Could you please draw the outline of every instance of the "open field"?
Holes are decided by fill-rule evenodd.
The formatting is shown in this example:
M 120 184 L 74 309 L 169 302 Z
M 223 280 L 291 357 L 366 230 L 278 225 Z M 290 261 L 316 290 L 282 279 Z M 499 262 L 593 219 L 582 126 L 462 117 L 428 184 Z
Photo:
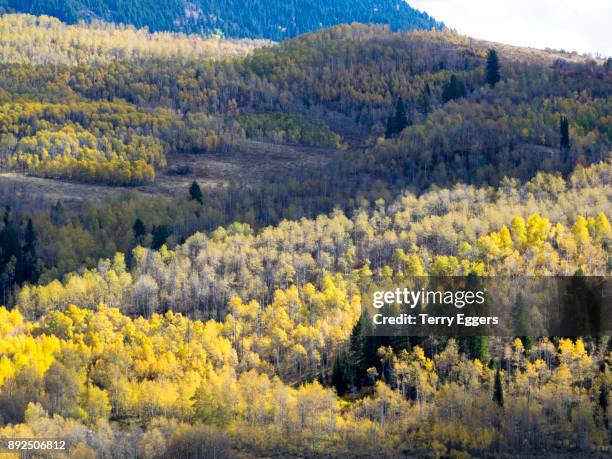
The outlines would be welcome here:
M 167 173 L 158 175 L 154 185 L 142 187 L 138 189 L 151 193 L 160 193 L 174 195 L 184 192 L 193 180 L 197 180 L 201 185 L 210 186 L 229 183 L 231 181 L 251 185 L 258 183 L 264 174 L 276 171 L 285 171 L 310 166 L 324 166 L 336 155 L 341 153 L 331 149 L 298 146 L 278 145 L 261 142 L 243 140 L 238 143 L 229 151 L 203 154 L 192 154 L 172 155 L 168 157 L 168 164 Z M 182 174 L 175 174 L 181 169 L 189 172 Z
M 11 200 L 27 201 L 34 205 L 43 207 L 61 200 L 74 203 L 87 199 L 103 199 L 112 194 L 131 192 L 153 195 L 160 194 L 174 196 L 185 193 L 192 181 L 196 180 L 201 186 L 213 186 L 226 184 L 232 181 L 249 185 L 256 184 L 264 174 L 289 170 L 310 166 L 325 166 L 334 156 L 343 153 L 330 149 L 271 144 L 252 141 L 241 141 L 226 152 L 172 155 L 168 156 L 168 167 L 166 173 L 159 173 L 153 185 L 137 187 L 115 187 L 85 184 L 30 176 L 15 172 L 0 172 L 0 193 L 10 196 Z

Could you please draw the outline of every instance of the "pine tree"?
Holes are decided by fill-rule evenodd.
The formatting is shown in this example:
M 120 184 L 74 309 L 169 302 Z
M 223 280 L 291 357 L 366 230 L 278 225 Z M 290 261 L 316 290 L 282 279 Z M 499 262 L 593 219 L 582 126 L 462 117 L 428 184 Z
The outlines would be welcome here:
M 399 97 L 396 106 L 396 113 L 395 113 L 397 132 L 398 134 L 402 132 L 408 125 L 408 121 L 406 112 L 406 108 L 402 97 Z
M 193 181 L 189 189 L 190 199 L 199 202 L 201 205 L 203 202 L 203 195 L 200 187 L 196 181 Z
M 390 138 L 395 136 L 403 131 L 408 125 L 408 120 L 407 118 L 405 104 L 401 96 L 397 101 L 395 110 L 394 114 L 390 116 L 387 122 L 385 137 Z
M 491 48 L 488 52 L 486 68 L 486 79 L 488 84 L 493 87 L 499 82 L 501 78 L 500 71 L 500 65 L 498 56 L 496 51 Z
M 477 359 L 486 364 L 490 358 L 488 336 L 467 336 L 457 340 L 461 346 L 471 359 Z M 482 279 L 476 272 L 471 271 L 466 278 L 466 282 L 465 286 L 466 290 L 474 292 L 482 289 Z M 485 315 L 487 312 L 486 303 L 485 304 L 477 306 L 479 308 L 472 311 L 476 314 L 480 314 Z
M 0 234 L 0 269 L 13 258 L 17 261 L 21 262 L 22 250 L 18 235 L 11 221 L 11 211 L 10 206 L 6 206 L 3 217 L 4 226 Z
M 513 310 L 513 316 L 515 332 L 522 342 L 526 349 L 530 349 L 535 341 L 527 307 L 525 300 L 522 294 L 519 293 L 516 298 Z
M 495 376 L 494 387 L 493 400 L 497 403 L 499 407 L 504 407 L 504 400 L 503 385 L 502 383 L 500 370 L 501 369 L 497 368 Z
M 431 92 L 430 87 L 428 83 L 426 83 L 418 102 L 418 111 L 424 115 L 430 114 L 431 110 L 432 103 L 431 100 Z
M 488 340 L 488 336 L 467 336 L 469 337 L 464 337 L 459 340 L 460 342 L 471 359 L 477 359 L 486 364 L 490 358 Z
M 11 209 L 6 205 L 3 220 L 4 226 L 0 232 L 0 304 L 6 304 L 8 296 L 14 285 L 23 282 L 23 266 L 22 249 L 17 232 L 14 228 L 11 219 Z
M 349 353 L 350 363 L 352 367 L 352 371 L 355 376 L 354 381 L 356 386 L 361 388 L 367 367 L 367 363 L 364 358 L 364 354 L 365 338 L 363 332 L 363 317 L 360 317 L 356 324 L 354 326 L 350 337 L 349 348 Z
M 164 225 L 160 225 L 153 228 L 152 233 L 152 239 L 151 248 L 155 250 L 159 249 L 163 245 L 166 243 L 168 237 L 172 234 L 172 230 L 168 226 Z
M 457 78 L 457 76 L 453 74 L 447 84 L 445 85 L 442 96 L 443 102 L 445 103 L 451 100 L 460 99 L 458 98 L 466 97 L 467 93 L 467 90 L 463 82 Z
M 336 393 L 341 396 L 353 385 L 353 377 L 352 373 L 351 362 L 349 362 L 346 354 L 342 353 L 335 358 L 331 379 L 332 386 L 336 389 Z
M 34 282 L 38 279 L 39 273 L 37 267 L 38 263 L 38 259 L 36 251 L 36 234 L 33 227 L 33 223 L 31 218 L 28 218 L 25 232 L 23 252 L 24 263 L 23 261 L 24 268 L 23 281 Z
M 136 218 L 132 229 L 134 234 L 134 238 L 139 241 L 146 233 L 146 227 L 144 223 L 140 218 Z
M 568 120 L 566 116 L 562 116 L 560 120 L 560 148 L 563 150 L 569 150 L 570 146 L 571 146 L 569 134 L 569 124 Z

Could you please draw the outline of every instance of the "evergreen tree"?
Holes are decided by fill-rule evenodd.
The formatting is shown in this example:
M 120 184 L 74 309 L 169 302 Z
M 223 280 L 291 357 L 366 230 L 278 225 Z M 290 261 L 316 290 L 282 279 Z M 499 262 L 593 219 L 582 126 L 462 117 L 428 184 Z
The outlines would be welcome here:
M 499 407 L 504 407 L 504 401 L 503 384 L 501 378 L 500 370 L 498 367 L 495 374 L 493 400 L 497 403 Z
M 140 241 L 145 234 L 146 236 L 146 227 L 143 221 L 139 218 L 138 217 L 135 221 L 132 229 L 134 234 L 134 238 L 139 241 L 139 239 Z
M 390 345 L 390 339 L 387 337 L 372 336 L 370 328 L 372 323 L 367 316 L 361 316 L 357 323 L 353 328 L 350 339 L 350 348 L 349 355 L 353 385 L 359 388 L 365 385 L 369 384 L 367 369 L 371 367 L 380 367 L 380 358 L 378 354 L 378 349 L 382 346 Z
M 488 336 L 467 336 L 458 339 L 458 342 L 471 359 L 479 359 L 481 362 L 486 364 L 490 359 L 489 350 Z M 482 280 L 475 271 L 471 271 L 466 278 L 465 290 L 474 292 L 482 289 Z M 481 305 L 474 305 L 475 309 L 471 311 L 478 315 L 485 315 L 489 312 L 485 304 Z
M 1 267 L 9 263 L 10 260 L 14 258 L 15 260 L 21 262 L 22 254 L 21 246 L 17 232 L 13 226 L 10 215 L 11 211 L 10 207 L 6 205 L 3 217 L 4 226 L 0 234 L 0 262 L 2 263 Z
M 385 138 L 389 138 L 393 137 L 396 131 L 395 118 L 392 114 L 387 120 L 385 135 Z
M 406 113 L 406 108 L 402 97 L 399 97 L 396 106 L 395 118 L 396 120 L 396 125 L 399 133 L 408 125 L 408 121 Z
M 445 86 L 443 91 L 442 98 L 444 103 L 449 102 L 447 101 L 458 99 L 467 96 L 467 90 L 463 82 L 458 79 L 456 75 L 452 74 L 449 81 Z
M 395 110 L 394 114 L 390 116 L 387 122 L 385 137 L 390 138 L 395 136 L 403 131 L 408 125 L 408 120 L 407 118 L 405 104 L 401 96 L 397 101 Z
M 486 68 L 486 79 L 488 84 L 493 88 L 501 79 L 499 58 L 496 51 L 491 48 L 488 52 Z
M 365 372 L 367 368 L 367 362 L 365 361 L 364 354 L 365 338 L 363 334 L 363 317 L 360 317 L 356 324 L 354 326 L 350 337 L 349 348 L 350 365 L 352 366 L 352 371 L 355 376 L 354 378 L 354 382 L 357 387 L 361 387 L 363 383 L 363 379 L 366 377 Z
M 35 282 L 38 278 L 39 273 L 38 270 L 38 259 L 36 251 L 36 234 L 33 227 L 33 223 L 31 218 L 28 218 L 24 237 L 23 258 L 24 259 L 23 264 L 23 280 L 29 282 Z
M 0 295 L 0 304 L 7 304 L 8 295 L 11 291 L 14 284 L 20 284 L 23 280 L 22 250 L 18 235 L 11 222 L 10 215 L 11 211 L 9 206 L 6 205 L 3 218 L 4 226 L 0 232 Z
M 477 359 L 486 364 L 490 358 L 488 340 L 488 336 L 470 336 L 464 337 L 458 339 L 459 342 L 471 359 Z
M 32 218 L 28 218 L 27 225 L 26 223 L 26 228 L 24 240 L 25 241 L 24 248 L 24 252 L 31 253 L 35 253 L 35 247 L 36 235 L 33 226 Z
M 166 225 L 161 225 L 153 227 L 152 233 L 153 239 L 150 247 L 156 250 L 166 243 L 168 237 L 172 234 L 172 230 Z
M 560 148 L 563 150 L 569 150 L 571 144 L 570 143 L 569 128 L 569 124 L 568 120 L 566 116 L 562 116 L 560 120 Z
M 353 386 L 353 372 L 351 367 L 351 363 L 348 359 L 346 353 L 342 353 L 336 357 L 332 373 L 331 382 L 337 393 L 340 396 L 347 392 L 348 389 Z
M 262 38 L 278 41 L 316 30 L 340 24 L 363 23 L 386 24 L 393 30 L 432 29 L 441 29 L 443 24 L 430 17 L 427 13 L 413 9 L 408 3 L 394 0 L 248 0 L 174 0 L 0 0 L 0 11 L 14 11 L 32 14 L 53 16 L 70 23 L 97 18 L 106 22 L 128 24 L 138 27 L 146 27 L 152 31 L 169 31 L 209 35 L 216 34 L 236 38 Z M 186 5 L 206 14 L 186 15 Z
M 418 102 L 418 111 L 424 115 L 430 114 L 432 106 L 431 96 L 431 92 L 430 88 L 429 83 L 426 83 Z
M 522 294 L 519 293 L 516 298 L 513 310 L 514 329 L 517 335 L 521 340 L 526 349 L 530 349 L 535 341 L 527 307 L 525 300 Z
M 189 191 L 190 199 L 199 202 L 201 205 L 203 202 L 203 195 L 200 187 L 196 181 L 193 181 L 189 189 Z

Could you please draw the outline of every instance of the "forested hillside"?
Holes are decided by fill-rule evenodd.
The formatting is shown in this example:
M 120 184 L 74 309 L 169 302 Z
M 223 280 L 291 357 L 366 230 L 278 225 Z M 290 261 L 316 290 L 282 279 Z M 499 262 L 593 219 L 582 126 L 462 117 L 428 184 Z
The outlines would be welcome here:
M 236 223 L 208 234 L 196 234 L 174 250 L 137 248 L 128 267 L 123 253 L 98 262 L 97 268 L 69 275 L 65 281 L 21 289 L 13 311 L 1 309 L 0 409 L 7 424 L 0 433 L 9 437 L 45 437 L 60 431 L 75 451 L 118 456 L 134 447 L 145 457 L 172 457 L 178 451 L 193 456 L 200 447 L 215 448 L 221 457 L 231 457 L 239 451 L 253 455 L 361 454 L 376 451 L 388 454 L 493 454 L 500 449 L 511 455 L 545 448 L 553 454 L 568 449 L 604 451 L 609 440 L 610 344 L 608 337 L 568 339 L 525 336 L 515 340 L 429 337 L 396 340 L 366 336 L 360 316 L 362 294 L 385 281 L 425 275 L 610 275 L 612 228 L 607 217 L 612 213 L 611 165 L 602 163 L 586 169 L 580 167 L 567 179 L 541 174 L 523 185 L 507 181 L 498 189 L 463 186 L 430 192 L 418 197 L 407 193 L 393 203 L 358 210 L 351 219 L 339 212 L 313 220 L 287 221 L 254 234 L 248 225 Z
M 12 205 L 11 219 L 23 242 L 28 216 L 56 238 L 48 240 L 48 254 L 41 256 L 41 274 L 60 275 L 120 250 L 129 253 L 136 244 L 131 228 L 137 218 L 143 220 L 150 245 L 177 244 L 197 230 L 208 230 L 240 220 L 255 228 L 339 209 L 351 212 L 365 200 L 392 200 L 407 187 L 419 192 L 433 185 L 447 186 L 459 181 L 481 185 L 497 185 L 507 176 L 529 181 L 539 170 L 569 174 L 577 165 L 608 159 L 612 140 L 610 95 L 612 86 L 610 64 L 578 56 L 516 48 L 476 41 L 448 32 L 393 33 L 381 27 L 342 26 L 307 35 L 273 46 L 249 51 L 248 57 L 210 55 L 206 39 L 172 36 L 166 41 L 138 31 L 99 25 L 91 36 L 81 27 L 67 27 L 52 20 L 7 16 L 2 19 L 6 36 L 5 63 L 1 65 L 0 163 L 7 169 L 22 173 L 95 184 L 120 185 L 152 184 L 162 174 L 172 181 L 178 172 L 200 180 L 188 170 L 166 167 L 180 153 L 205 160 L 211 151 L 219 158 L 244 139 L 280 146 L 287 143 L 316 146 L 331 151 L 326 167 L 310 166 L 263 175 L 257 185 L 247 187 L 236 176 L 224 187 L 201 187 L 201 209 L 194 200 L 186 200 L 187 186 L 172 198 L 121 197 L 107 204 L 89 203 L 77 215 L 62 206 L 34 215 L 22 208 L 27 196 L 16 197 L 13 187 L 2 187 L 6 202 Z M 489 83 L 486 65 L 493 45 L 496 49 L 498 79 Z M 43 39 L 55 45 L 45 53 L 50 63 L 41 64 L 34 43 Z M 82 235 L 79 244 L 73 244 L 66 222 Z M 189 42 L 194 54 L 177 52 Z M 230 55 L 240 48 L 223 41 Z M 118 47 L 141 51 L 122 54 L 114 51 Z M 65 41 L 56 40 L 66 31 Z M 84 51 L 96 48 L 99 54 Z
M 443 24 L 412 8 L 403 0 L 336 0 L 329 2 L 318 0 L 138 0 L 119 2 L 108 0 L 0 0 L 0 11 L 53 16 L 71 24 L 83 20 L 99 19 L 107 22 L 133 25 L 140 28 L 145 27 L 152 31 L 170 31 L 192 33 L 215 34 L 220 33 L 228 37 L 243 38 L 264 38 L 278 41 L 307 32 L 343 23 L 350 24 L 354 22 L 389 25 L 395 30 L 401 30 L 442 28 Z
M 84 51 L 78 36 L 89 36 L 78 28 L 70 29 L 76 39 L 56 43 L 48 55 L 53 64 L 42 64 L 32 51 L 35 41 L 13 40 L 0 71 L 4 83 L 0 97 L 5 113 L 0 158 L 6 167 L 43 176 L 110 184 L 150 184 L 172 154 L 228 150 L 237 139 L 249 138 L 278 143 L 297 143 L 335 148 L 360 147 L 324 170 L 303 170 L 294 183 L 310 183 L 309 187 L 274 189 L 276 177 L 264 180 L 267 199 L 285 204 L 289 192 L 297 216 L 331 209 L 335 204 L 350 205 L 354 196 L 393 195 L 406 186 L 425 187 L 459 180 L 494 184 L 506 175 L 527 179 L 539 169 L 568 173 L 577 161 L 587 164 L 604 158 L 610 144 L 610 64 L 573 56 L 547 54 L 500 46 L 497 52 L 499 80 L 490 85 L 485 71 L 489 43 L 472 41 L 449 32 L 392 33 L 388 29 L 355 25 L 336 27 L 254 51 L 249 56 L 218 59 L 218 55 L 234 55 L 242 46 L 218 42 L 227 49 L 212 54 L 204 40 L 174 37 L 178 44 L 192 43 L 192 53 L 154 45 L 158 40 L 140 31 L 128 32 L 136 44 L 144 36 L 142 51 L 118 52 L 107 44 L 117 32 L 113 27 L 89 38 L 101 57 L 78 58 Z M 63 26 L 53 21 L 39 26 L 30 18 L 3 19 L 10 29 L 11 21 L 33 27 L 41 38 L 54 37 Z M 265 224 L 275 222 L 274 213 L 262 216 Z M 561 120 L 567 120 L 565 137 L 560 131 Z M 122 49 L 136 49 L 127 40 Z
M 70 457 L 201 457 L 204 450 L 218 457 L 408 456 L 445 457 L 550 455 L 610 455 L 611 342 L 606 336 L 556 337 L 528 333 L 510 337 L 372 337 L 362 311 L 369 291 L 417 276 L 565 276 L 575 278 L 612 275 L 612 62 L 572 54 L 518 48 L 475 40 L 447 31 L 394 32 L 388 27 L 355 24 L 332 27 L 275 44 L 159 33 L 102 23 L 67 25 L 49 18 L 10 14 L 0 19 L 0 302 L 0 437 L 67 438 Z M 45 183 L 47 196 L 57 196 L 54 186 L 67 183 L 95 199 L 72 195 L 52 203 L 13 185 L 7 175 Z M 55 7 L 106 18 L 105 2 L 47 2 Z M 249 181 L 235 171 L 253 168 L 252 157 L 260 154 L 283 164 Z M 531 306 L 518 294 L 506 314 L 521 317 Z M 319 157 L 292 167 L 282 162 L 288 152 Z M 159 181 L 185 183 L 170 193 L 160 192 Z M 228 171 L 223 180 L 210 181 L 213 167 Z
M 184 59 L 213 58 L 247 55 L 255 48 L 269 43 L 263 40 L 225 40 L 218 37 L 205 38 L 197 35 L 186 36 L 172 33 L 149 33 L 147 30 L 96 22 L 90 24 L 68 25 L 52 17 L 24 15 L 5 15 L 0 18 L 0 61 L 7 63 L 40 64 L 62 64 L 71 65 L 103 63 L 116 60 L 137 60 L 149 58 L 180 58 Z

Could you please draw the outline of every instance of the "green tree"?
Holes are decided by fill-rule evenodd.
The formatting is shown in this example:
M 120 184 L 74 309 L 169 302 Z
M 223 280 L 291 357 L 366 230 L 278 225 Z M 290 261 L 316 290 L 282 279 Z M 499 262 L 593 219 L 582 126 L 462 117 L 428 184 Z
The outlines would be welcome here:
M 471 359 L 478 359 L 482 362 L 486 364 L 490 358 L 488 340 L 488 336 L 469 336 L 467 337 L 460 338 L 459 342 L 460 342 Z
M 535 341 L 535 337 L 533 335 L 533 330 L 531 326 L 531 322 L 528 309 L 523 295 L 519 293 L 516 298 L 513 310 L 513 315 L 515 331 L 517 335 L 521 340 L 526 349 L 530 349 Z
M 560 120 L 560 148 L 563 150 L 569 150 L 570 146 L 571 146 L 569 132 L 569 124 L 567 116 L 562 116 Z
M 36 282 L 39 276 L 38 261 L 36 250 L 36 233 L 34 229 L 32 219 L 28 218 L 24 237 L 23 256 L 23 280 L 27 282 Z
M 499 59 L 496 51 L 491 48 L 488 52 L 486 68 L 486 79 L 488 84 L 493 88 L 501 79 Z
M 143 238 L 142 237 L 146 235 L 146 227 L 144 223 L 140 218 L 136 218 L 132 229 L 134 234 L 134 238 L 138 241 L 139 241 Z
M 395 112 L 388 118 L 386 130 L 385 137 L 390 138 L 395 136 L 403 131 L 408 125 L 408 121 L 406 113 L 406 109 L 405 104 L 402 97 L 399 97 L 396 103 Z
M 346 353 L 343 352 L 335 357 L 331 378 L 331 382 L 337 393 L 340 396 L 347 392 L 348 389 L 353 386 L 353 371 L 351 363 L 347 357 Z
M 189 189 L 189 191 L 190 199 L 199 202 L 201 205 L 203 202 L 203 195 L 200 187 L 196 181 L 193 181 Z
M 152 249 L 156 250 L 166 243 L 168 237 L 172 234 L 172 230 L 166 225 L 161 225 L 153 227 L 152 234 L 153 237 L 151 245 Z
M 430 83 L 426 83 L 418 101 L 418 111 L 424 115 L 430 114 L 432 106 L 431 95 L 431 90 L 429 84 Z
M 464 83 L 455 75 L 453 73 L 445 86 L 443 91 L 442 98 L 444 103 L 457 99 L 462 98 L 467 96 L 467 90 Z
M 498 368 L 496 369 L 494 385 L 493 399 L 499 407 L 504 407 L 504 399 L 503 382 L 502 384 L 500 369 Z

